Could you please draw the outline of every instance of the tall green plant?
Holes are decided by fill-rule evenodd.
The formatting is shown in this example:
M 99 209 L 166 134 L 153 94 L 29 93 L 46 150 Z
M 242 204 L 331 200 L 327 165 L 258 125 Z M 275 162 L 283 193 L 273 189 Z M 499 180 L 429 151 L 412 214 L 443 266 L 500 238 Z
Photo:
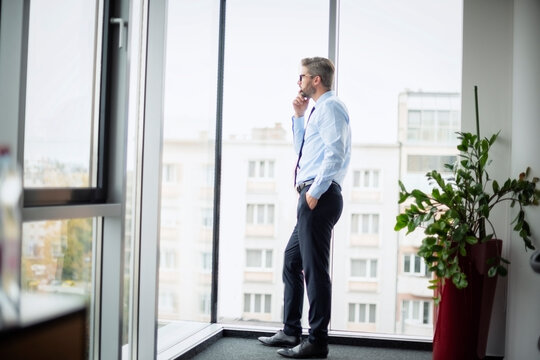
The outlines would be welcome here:
M 515 179 L 508 179 L 502 183 L 490 178 L 486 169 L 490 163 L 489 154 L 491 147 L 498 138 L 499 133 L 493 135 L 488 139 L 466 132 L 458 132 L 460 157 L 456 163 L 444 165 L 453 175 L 446 180 L 436 169 L 425 174 L 434 187 L 429 194 L 415 188 L 410 193 L 400 180 L 399 204 L 409 204 L 402 213 L 396 217 L 395 231 L 406 229 L 408 234 L 420 228 L 424 229 L 425 236 L 417 254 L 424 259 L 428 269 L 436 274 L 430 288 L 435 288 L 446 279 L 451 279 L 457 288 L 465 288 L 468 284 L 466 276 L 460 267 L 459 258 L 467 256 L 471 246 L 497 237 L 494 226 L 490 219 L 491 212 L 497 204 L 509 203 L 511 207 L 518 206 L 518 214 L 512 222 L 513 228 L 523 240 L 526 249 L 534 249 L 531 239 L 530 224 L 526 221 L 524 208 L 531 205 L 539 205 L 540 190 L 536 189 L 537 176 L 529 180 L 530 171 L 529 167 Z M 506 275 L 508 260 L 502 259 L 491 259 L 491 266 L 488 272 L 489 276 Z

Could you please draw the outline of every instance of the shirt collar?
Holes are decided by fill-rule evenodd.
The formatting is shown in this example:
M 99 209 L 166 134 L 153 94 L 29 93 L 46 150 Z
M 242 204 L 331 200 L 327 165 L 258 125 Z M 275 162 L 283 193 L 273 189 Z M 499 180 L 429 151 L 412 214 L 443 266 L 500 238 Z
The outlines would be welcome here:
M 315 106 L 319 105 L 326 100 L 335 94 L 336 93 L 332 90 L 330 90 L 321 95 L 315 103 Z

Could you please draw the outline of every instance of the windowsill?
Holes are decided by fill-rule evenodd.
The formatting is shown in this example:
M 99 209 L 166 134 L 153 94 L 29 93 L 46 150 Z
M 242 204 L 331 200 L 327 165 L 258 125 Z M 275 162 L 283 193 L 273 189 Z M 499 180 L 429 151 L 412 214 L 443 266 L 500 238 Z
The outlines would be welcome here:
M 157 348 L 157 360 L 175 359 L 188 351 L 204 344 L 214 338 L 222 337 L 221 333 L 223 329 L 222 325 L 218 324 L 203 323 L 183 321 L 168 324 L 158 329 Z

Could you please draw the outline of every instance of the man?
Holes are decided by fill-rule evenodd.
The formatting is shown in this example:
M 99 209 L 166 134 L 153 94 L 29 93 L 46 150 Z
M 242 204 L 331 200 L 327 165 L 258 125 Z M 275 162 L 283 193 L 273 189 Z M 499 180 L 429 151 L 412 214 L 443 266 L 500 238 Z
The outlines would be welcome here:
M 328 351 L 328 330 L 331 308 L 331 282 L 329 274 L 330 245 L 333 228 L 341 214 L 343 206 L 341 186 L 349 164 L 351 147 L 349 117 L 346 107 L 331 90 L 334 76 L 334 66 L 330 59 L 315 57 L 303 59 L 298 83 L 300 90 L 293 102 L 294 115 L 292 122 L 295 149 L 298 155 L 297 166 L 295 170 L 295 185 L 299 195 L 297 210 L 297 222 L 285 250 L 283 271 L 284 291 L 284 328 L 271 337 L 259 337 L 262 343 L 269 346 L 290 347 L 277 350 L 280 355 L 291 358 L 326 358 Z M 306 284 L 309 303 L 309 337 L 301 342 L 301 318 L 304 294 L 304 279 Z M 310 98 L 315 102 L 313 109 L 305 121 L 305 114 Z

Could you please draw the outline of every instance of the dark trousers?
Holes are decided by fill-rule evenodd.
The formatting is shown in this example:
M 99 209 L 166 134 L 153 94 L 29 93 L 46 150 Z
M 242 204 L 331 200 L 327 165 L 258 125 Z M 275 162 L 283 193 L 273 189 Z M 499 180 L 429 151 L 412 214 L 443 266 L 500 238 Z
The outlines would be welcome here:
M 320 198 L 316 207 L 313 211 L 308 207 L 305 197 L 309 187 L 304 188 L 300 195 L 297 208 L 297 222 L 285 250 L 283 271 L 284 291 L 284 332 L 289 335 L 301 335 L 302 330 L 301 321 L 304 293 L 304 279 L 306 284 L 309 303 L 309 342 L 320 344 L 328 344 L 328 328 L 331 310 L 331 282 L 329 272 L 330 247 L 332 231 L 341 214 L 343 206 L 343 200 L 339 186 L 333 183 L 329 188 Z

